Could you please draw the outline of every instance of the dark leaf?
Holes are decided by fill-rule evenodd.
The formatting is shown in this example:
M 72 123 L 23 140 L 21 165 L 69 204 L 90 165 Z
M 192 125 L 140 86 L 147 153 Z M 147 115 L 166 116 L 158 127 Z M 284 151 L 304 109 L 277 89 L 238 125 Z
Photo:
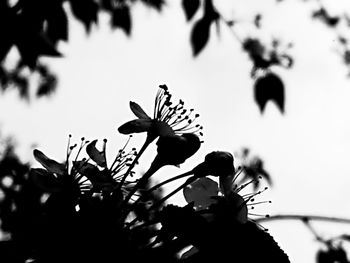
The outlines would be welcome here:
M 0 63 L 5 59 L 7 54 L 11 48 L 14 43 L 14 38 L 13 25 L 15 21 L 15 16 L 10 12 L 10 8 L 5 4 L 4 5 L 0 5 L 0 40 L 1 38 L 0 45 Z M 5 3 L 6 2 L 4 0 L 3 3 Z
M 340 238 L 349 242 L 350 242 L 350 235 L 348 234 L 344 234 L 340 236 Z
M 191 20 L 197 11 L 200 6 L 200 0 L 182 0 L 182 6 L 185 13 L 185 14 L 187 21 Z
M 29 99 L 29 86 L 28 79 L 25 77 L 19 74 L 19 72 L 16 72 L 11 75 L 11 80 L 12 82 L 18 90 L 19 92 L 20 97 L 23 99 Z
M 20 53 L 23 63 L 33 69 L 34 69 L 37 63 L 37 59 L 41 56 L 61 57 L 61 55 L 55 48 L 49 39 L 43 34 L 37 33 L 25 28 L 18 32 L 18 36 L 16 39 L 15 43 Z
M 261 22 L 262 16 L 261 14 L 257 14 L 254 19 L 254 25 L 258 28 L 262 27 L 261 26 Z
M 253 246 L 256 250 L 257 255 L 252 255 L 248 257 L 246 262 L 255 262 L 249 260 L 249 257 L 255 258 L 261 262 L 269 262 L 290 263 L 289 259 L 285 252 L 282 250 L 274 239 L 269 233 L 259 228 L 253 223 L 248 221 L 245 225 L 246 229 L 244 232 L 246 236 L 245 238 L 250 239 L 247 243 L 251 243 L 249 241 L 253 241 L 254 245 Z M 242 254 L 242 258 L 245 258 L 246 254 Z M 243 250 L 251 251 L 251 248 Z
M 51 74 L 41 78 L 36 95 L 39 97 L 46 96 L 52 94 L 55 90 L 57 86 L 57 80 L 55 76 Z
M 316 255 L 317 263 L 336 263 L 334 262 L 341 263 L 348 263 L 347 256 L 345 250 L 341 247 L 331 247 L 327 250 L 319 250 Z
M 129 6 L 125 5 L 121 5 L 123 6 L 117 6 L 112 12 L 112 26 L 115 28 L 121 28 L 129 37 L 131 33 L 132 22 L 131 21 L 131 16 Z
M 210 33 L 210 27 L 213 20 L 209 19 L 208 18 L 204 16 L 204 17 L 197 21 L 193 27 L 191 34 L 191 43 L 193 55 L 196 56 L 201 52 L 206 45 L 209 39 Z
M 56 42 L 60 40 L 67 41 L 68 39 L 68 21 L 67 16 L 62 6 L 59 6 L 53 10 L 52 11 L 49 15 L 47 19 L 47 29 L 46 33 L 48 37 L 52 42 L 53 43 L 58 43 Z
M 264 110 L 267 102 L 271 101 L 275 103 L 283 114 L 284 112 L 284 85 L 280 77 L 273 73 L 268 73 L 263 76 L 258 78 L 255 83 L 254 88 L 255 100 L 259 107 L 261 114 Z
M 3 36 L 2 32 L 1 34 L 0 32 L 1 37 L 0 46 L 0 63 L 5 59 L 7 55 L 13 44 L 12 40 L 7 36 Z
M 58 162 L 49 158 L 43 153 L 40 151 L 36 149 L 33 152 L 35 159 L 48 171 L 52 173 L 57 173 L 55 174 L 63 175 L 65 172 L 65 165 Z
M 111 11 L 113 8 L 112 1 L 114 0 L 101 0 L 101 7 L 106 10 Z
M 141 0 L 144 4 L 150 7 L 157 9 L 159 11 L 161 11 L 162 8 L 165 3 L 164 0 Z
M 83 23 L 85 27 L 87 32 L 90 32 L 91 26 L 93 23 L 97 23 L 98 19 L 97 15 L 98 11 L 98 6 L 94 0 L 70 0 L 71 8 L 74 16 Z
M 314 18 L 319 19 L 327 25 L 331 27 L 333 27 L 337 26 L 337 25 L 340 20 L 340 18 L 336 16 L 330 16 L 326 9 L 325 10 L 322 6 L 320 9 L 313 12 L 312 14 L 312 18 Z
M 208 19 L 213 21 L 219 18 L 219 15 L 215 9 L 214 5 L 212 0 L 205 0 L 204 3 L 204 17 L 208 18 Z
M 86 151 L 89 156 L 97 165 L 101 167 L 105 167 L 107 166 L 105 153 L 104 151 L 100 152 L 101 151 L 97 150 L 96 145 L 97 140 L 95 140 L 91 142 L 86 146 Z

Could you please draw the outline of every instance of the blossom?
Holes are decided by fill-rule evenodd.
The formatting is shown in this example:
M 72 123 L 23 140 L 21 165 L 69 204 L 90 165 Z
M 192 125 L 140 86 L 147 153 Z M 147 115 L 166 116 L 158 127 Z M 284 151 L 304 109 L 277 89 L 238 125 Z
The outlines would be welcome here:
M 33 150 L 34 158 L 45 168 L 32 168 L 30 174 L 32 179 L 36 185 L 46 192 L 50 193 L 67 192 L 72 193 L 76 197 L 83 193 L 88 191 L 97 192 L 110 192 L 115 189 L 123 175 L 123 170 L 129 165 L 136 153 L 136 149 L 132 149 L 129 153 L 124 151 L 127 144 L 118 152 L 112 165 L 108 168 L 106 158 L 106 140 L 104 140 L 103 151 L 99 151 L 96 147 L 97 140 L 90 142 L 83 138 L 76 157 L 71 160 L 72 151 L 77 145 L 70 146 L 68 142 L 66 162 L 61 163 L 47 157 L 44 153 L 37 149 Z M 77 160 L 81 151 L 85 146 L 89 159 L 84 158 Z M 92 160 L 94 164 L 88 161 Z
M 118 131 L 123 134 L 128 134 L 146 132 L 151 141 L 152 141 L 159 136 L 164 136 L 181 135 L 187 133 L 192 133 L 199 134 L 201 137 L 203 127 L 198 124 L 194 124 L 196 119 L 199 117 L 199 114 L 195 114 L 193 109 L 188 110 L 184 108 L 184 103 L 181 99 L 175 106 L 171 100 L 172 96 L 166 85 L 160 85 L 156 96 L 154 110 L 153 119 L 144 111 L 140 105 L 135 102 L 130 101 L 130 107 L 133 113 L 136 115 L 137 119 L 129 121 L 119 127 Z
M 188 185 L 183 189 L 184 197 L 188 203 L 194 202 L 194 207 L 196 210 L 213 209 L 217 212 L 213 214 L 221 214 L 235 220 L 236 222 L 245 223 L 248 221 L 248 215 L 257 215 L 248 212 L 249 208 L 254 210 L 254 205 L 258 203 L 254 203 L 254 197 L 260 194 L 268 188 L 260 191 L 243 195 L 241 193 L 242 190 L 253 183 L 262 178 L 260 177 L 244 183 L 237 182 L 238 177 L 242 174 L 242 169 L 240 168 L 236 171 L 234 167 L 234 159 L 231 153 L 220 151 L 215 151 L 206 155 L 204 162 L 193 169 L 195 181 Z M 206 176 L 214 176 L 219 177 L 219 184 L 215 181 Z M 259 203 L 265 203 L 264 201 Z M 268 203 L 271 201 L 265 201 Z

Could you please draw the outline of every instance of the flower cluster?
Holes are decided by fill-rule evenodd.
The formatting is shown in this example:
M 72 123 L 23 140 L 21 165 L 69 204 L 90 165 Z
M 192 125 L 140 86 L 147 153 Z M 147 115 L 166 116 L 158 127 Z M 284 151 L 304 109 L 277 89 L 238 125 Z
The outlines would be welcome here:
M 233 155 L 227 152 L 215 151 L 206 155 L 204 161 L 191 170 L 180 175 L 171 177 L 164 181 L 154 185 L 150 177 L 166 164 L 178 166 L 195 154 L 201 146 L 202 126 L 196 123 L 199 116 L 192 110 L 185 109 L 183 100 L 173 105 L 171 94 L 165 85 L 161 85 L 155 99 L 153 119 L 136 102 L 130 102 L 130 108 L 137 118 L 127 122 L 119 127 L 119 132 L 130 136 L 126 144 L 117 152 L 113 161 L 108 163 L 106 156 L 107 141 L 103 140 L 102 151 L 97 148 L 97 140 L 89 141 L 82 137 L 80 147 L 70 144 L 71 135 L 68 143 L 66 160 L 62 163 L 49 158 L 39 150 L 34 150 L 34 157 L 44 167 L 31 169 L 30 178 L 36 187 L 49 196 L 43 202 L 43 210 L 38 209 L 38 216 L 45 227 L 38 230 L 40 242 L 33 243 L 30 251 L 35 251 L 34 255 L 31 254 L 25 258 L 47 263 L 54 253 L 57 258 L 55 262 L 63 262 L 67 257 L 77 262 L 108 262 L 112 259 L 127 258 L 129 262 L 138 262 L 142 260 L 157 262 L 175 262 L 180 251 L 187 247 L 192 248 L 185 256 L 188 263 L 214 259 L 225 260 L 230 254 L 232 248 L 237 248 L 236 253 L 239 262 L 267 261 L 284 263 L 289 262 L 288 258 L 275 242 L 272 237 L 256 225 L 247 215 L 252 215 L 248 209 L 254 205 L 253 199 L 260 192 L 243 195 L 240 192 L 254 181 L 244 182 L 239 178 L 242 168 L 235 169 Z M 149 169 L 141 176 L 132 177 L 138 160 L 148 146 L 156 139 L 157 151 Z M 126 151 L 132 133 L 147 133 L 146 140 L 138 152 L 135 148 Z M 185 182 L 170 193 L 160 195 L 155 191 L 166 184 L 190 175 Z M 184 207 L 165 205 L 167 199 L 182 190 L 188 205 Z M 257 253 L 247 253 L 251 246 Z M 80 157 L 84 149 L 87 157 Z M 67 240 L 67 232 L 71 238 Z M 42 245 L 39 249 L 36 244 Z M 71 156 L 77 151 L 75 157 Z
M 44 153 L 37 149 L 34 150 L 34 158 L 46 169 L 40 168 L 32 168 L 30 175 L 36 185 L 46 192 L 51 193 L 67 192 L 72 194 L 77 199 L 81 194 L 102 193 L 111 192 L 118 187 L 119 183 L 125 172 L 125 170 L 130 164 L 137 153 L 135 147 L 127 153 L 125 150 L 127 143 L 117 154 L 111 166 L 107 167 L 106 152 L 106 146 L 107 140 L 103 140 L 103 150 L 99 151 L 96 147 L 97 140 L 90 142 L 81 137 L 81 143 L 76 155 L 73 159 L 72 154 L 78 144 L 70 145 L 71 134 L 69 137 L 66 160 L 62 163 L 56 161 L 46 156 Z M 79 158 L 84 147 L 89 158 Z M 125 191 L 128 183 L 126 183 L 122 190 Z

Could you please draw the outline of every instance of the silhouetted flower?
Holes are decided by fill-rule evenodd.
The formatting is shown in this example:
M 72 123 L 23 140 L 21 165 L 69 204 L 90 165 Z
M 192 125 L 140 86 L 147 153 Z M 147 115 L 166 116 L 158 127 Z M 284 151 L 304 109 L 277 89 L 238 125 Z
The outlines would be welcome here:
M 149 140 L 152 141 L 159 136 L 164 136 L 181 135 L 187 133 L 197 133 L 202 136 L 202 126 L 198 124 L 194 124 L 194 122 L 199 116 L 199 114 L 194 114 L 192 109 L 188 110 L 184 108 L 184 103 L 181 99 L 175 106 L 171 101 L 172 96 L 166 85 L 160 85 L 155 101 L 154 112 L 153 118 L 146 114 L 139 104 L 130 101 L 130 107 L 132 111 L 138 118 L 134 120 L 127 122 L 119 127 L 118 131 L 123 134 L 130 134 L 134 133 L 147 132 Z
M 108 168 L 106 157 L 106 144 L 107 140 L 103 140 L 103 149 L 104 150 L 100 151 L 95 147 L 97 140 L 95 140 L 89 143 L 86 148 L 86 151 L 92 161 L 96 163 L 95 165 L 88 163 L 82 163 L 82 168 L 78 171 L 89 179 L 94 187 L 94 191 L 112 191 L 120 184 L 123 177 L 126 169 L 128 169 L 134 158 L 137 152 L 135 148 L 133 148 L 128 152 L 124 151 L 130 139 L 129 139 L 122 149 L 118 151 L 111 166 Z M 123 181 L 124 186 L 130 183 Z M 125 190 L 125 187 L 120 187 L 119 189 Z M 98 169 L 99 166 L 102 170 Z
M 90 142 L 83 138 L 77 154 L 73 161 L 69 161 L 73 150 L 77 145 L 70 146 L 68 143 L 67 158 L 64 163 L 60 163 L 47 157 L 46 155 L 39 150 L 35 149 L 33 153 L 35 158 L 45 169 L 39 168 L 35 168 L 31 169 L 31 177 L 37 185 L 46 192 L 52 193 L 66 191 L 71 191 L 76 195 L 86 191 L 100 192 L 101 191 L 112 191 L 117 185 L 123 175 L 122 171 L 129 165 L 136 153 L 135 148 L 126 154 L 125 149 L 126 144 L 121 150 L 119 150 L 112 165 L 108 169 L 107 165 L 105 149 L 106 149 L 106 140 L 104 140 L 103 151 L 97 150 L 96 145 L 97 140 Z M 86 151 L 92 161 L 96 163 L 96 164 L 89 163 L 89 159 L 84 158 L 77 160 L 81 151 L 86 145 Z
M 194 170 L 194 172 L 195 176 L 200 177 L 209 175 L 216 176 L 220 176 L 231 174 L 235 172 L 234 161 L 233 155 L 231 153 L 222 151 L 214 151 L 206 155 L 204 162 L 197 166 Z
M 263 191 L 260 191 L 245 195 L 241 195 L 240 192 L 249 185 L 260 179 L 260 177 L 245 183 L 237 183 L 237 179 L 242 172 L 241 168 L 235 171 L 234 164 L 234 159 L 232 153 L 220 151 L 215 151 L 206 155 L 205 161 L 193 169 L 196 178 L 199 178 L 184 188 L 184 195 L 187 202 L 194 202 L 194 208 L 197 210 L 207 209 L 213 205 L 219 208 L 220 211 L 224 211 L 225 216 L 236 219 L 235 220 L 240 223 L 245 223 L 248 219 L 248 206 L 253 207 L 253 203 L 248 202 L 254 201 L 254 197 Z M 219 184 L 206 176 L 214 176 L 219 177 Z

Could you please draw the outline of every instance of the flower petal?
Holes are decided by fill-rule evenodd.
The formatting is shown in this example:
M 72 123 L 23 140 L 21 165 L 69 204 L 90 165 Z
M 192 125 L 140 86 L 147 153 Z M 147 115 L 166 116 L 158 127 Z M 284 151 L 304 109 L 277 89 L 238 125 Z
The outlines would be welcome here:
M 35 149 L 33 152 L 35 158 L 43 167 L 47 169 L 47 171 L 61 175 L 63 175 L 65 172 L 65 165 L 49 158 L 43 153 L 39 150 Z
M 119 127 L 118 130 L 120 133 L 125 134 L 139 133 L 149 131 L 152 125 L 152 120 L 150 119 L 136 119 L 128 122 L 127 122 Z
M 198 252 L 200 251 L 195 247 L 193 245 L 192 247 L 182 254 L 180 258 L 182 259 L 186 259 L 189 258 L 189 257 L 194 255 Z
M 53 193 L 54 192 L 58 192 L 63 189 L 62 188 L 58 180 L 54 175 L 54 174 L 44 169 L 40 168 L 33 168 L 32 170 L 31 168 L 29 175 L 35 184 L 37 186 L 41 189 L 47 192 Z
M 84 161 L 75 161 L 77 162 L 73 162 L 73 164 L 76 170 L 81 174 L 90 180 L 90 181 L 96 190 L 102 189 L 106 189 L 106 188 L 110 189 L 114 186 L 115 180 L 114 182 L 113 178 L 107 169 L 100 171 L 97 166 L 91 164 Z
M 183 189 L 183 193 L 186 201 L 189 203 L 194 202 L 194 206 L 196 210 L 199 210 L 208 208 L 211 204 L 216 203 L 216 202 L 217 201 L 212 198 L 213 196 L 217 196 L 219 191 L 218 183 L 211 179 L 204 177 L 205 178 L 200 178 L 195 181 L 191 184 L 187 186 Z
M 104 151 L 100 152 L 101 151 L 97 150 L 96 145 L 97 140 L 95 140 L 93 141 L 87 145 L 86 150 L 86 151 L 89 156 L 98 166 L 102 167 L 106 167 L 107 163 L 106 162 L 106 157 Z
M 130 101 L 130 108 L 135 115 L 140 119 L 151 119 L 145 112 L 141 107 L 140 105 L 134 102 Z

